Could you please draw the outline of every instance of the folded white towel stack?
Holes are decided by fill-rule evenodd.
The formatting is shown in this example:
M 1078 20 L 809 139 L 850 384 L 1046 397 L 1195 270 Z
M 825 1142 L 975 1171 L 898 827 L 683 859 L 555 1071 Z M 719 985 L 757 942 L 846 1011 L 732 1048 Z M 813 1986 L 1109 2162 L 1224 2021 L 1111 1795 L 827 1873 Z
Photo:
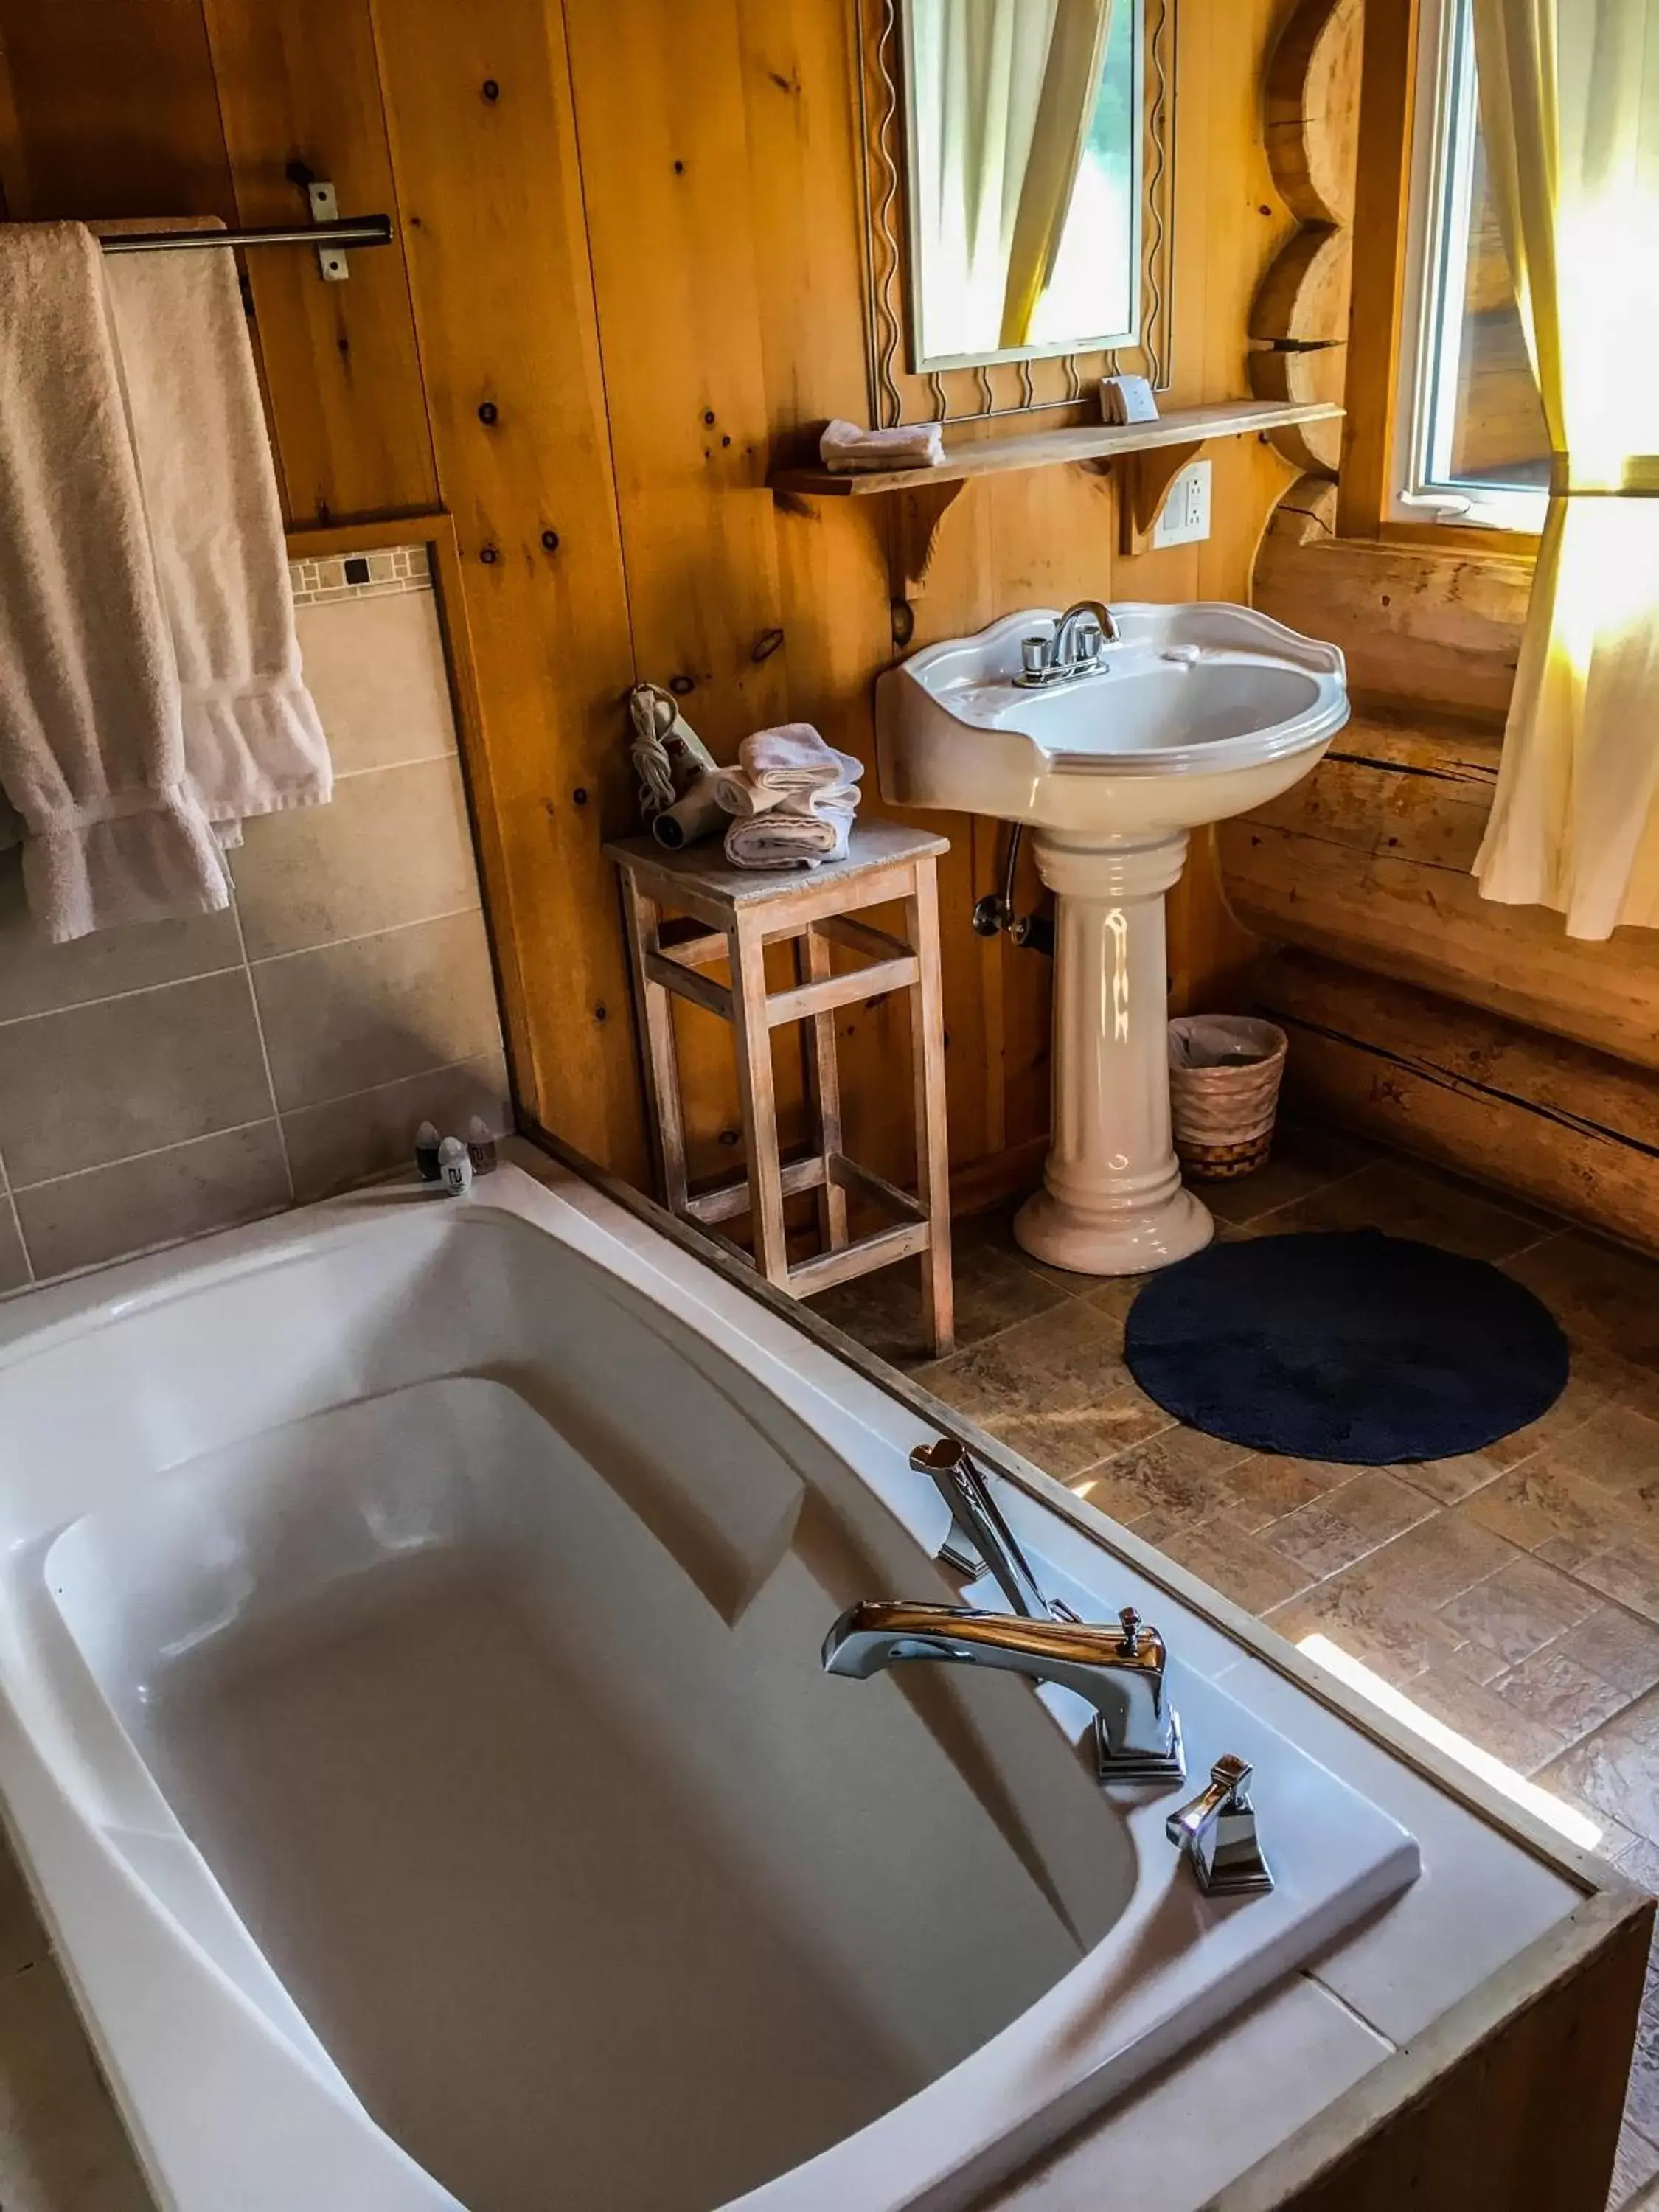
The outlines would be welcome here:
M 824 466 L 835 472 L 866 472 L 939 466 L 945 459 L 941 427 L 937 422 L 918 423 L 876 431 L 864 430 L 850 422 L 837 418 L 828 424 L 820 439 L 820 455 Z
M 121 924 L 223 908 L 230 896 L 221 845 L 234 842 L 244 817 L 326 800 L 331 786 L 326 743 L 301 676 L 280 509 L 233 258 L 225 252 L 106 258 L 82 225 L 0 225 L 0 357 L 9 367 L 8 404 L 0 416 L 0 541 L 7 545 L 7 583 L 0 596 L 0 836 L 23 837 L 25 886 L 36 922 L 52 942 Z
M 719 802 L 733 818 L 725 835 L 725 852 L 734 866 L 765 869 L 793 866 L 815 867 L 825 860 L 845 857 L 863 769 L 859 760 L 829 745 L 812 726 L 799 722 L 762 731 L 743 741 L 737 766 L 717 771 L 713 780 Z

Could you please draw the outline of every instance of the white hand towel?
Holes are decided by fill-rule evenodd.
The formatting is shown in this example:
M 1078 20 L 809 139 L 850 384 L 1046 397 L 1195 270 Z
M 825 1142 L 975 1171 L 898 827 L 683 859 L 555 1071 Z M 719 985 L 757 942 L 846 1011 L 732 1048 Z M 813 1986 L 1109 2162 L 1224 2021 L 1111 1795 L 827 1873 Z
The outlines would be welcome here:
M 178 669 L 186 771 L 206 817 L 216 824 L 329 800 L 332 779 L 326 740 L 302 678 L 277 486 L 233 254 L 200 250 L 107 257 L 102 263 L 164 613 Z M 106 224 L 104 230 L 173 226 Z
M 178 676 L 159 598 L 138 474 L 122 398 L 99 246 L 81 225 L 0 226 L 0 539 L 6 550 L 0 605 L 0 784 L 24 831 L 24 881 L 31 908 L 47 939 L 62 942 L 114 924 L 220 909 L 228 903 L 229 888 L 217 841 L 186 770 Z
M 857 759 L 829 745 L 812 726 L 797 722 L 753 733 L 741 743 L 738 764 L 716 773 L 716 791 L 722 805 L 733 815 L 754 815 L 780 808 L 802 814 L 824 804 L 856 805 L 863 765 Z
M 796 866 L 811 868 L 847 856 L 854 810 L 849 805 L 804 813 L 775 810 L 733 818 L 725 835 L 724 850 L 727 860 L 733 866 L 757 871 Z
M 941 426 L 936 422 L 910 424 L 877 431 L 865 430 L 848 421 L 837 418 L 828 424 L 820 439 L 820 457 L 825 467 L 837 473 L 908 469 L 942 465 L 945 459 Z

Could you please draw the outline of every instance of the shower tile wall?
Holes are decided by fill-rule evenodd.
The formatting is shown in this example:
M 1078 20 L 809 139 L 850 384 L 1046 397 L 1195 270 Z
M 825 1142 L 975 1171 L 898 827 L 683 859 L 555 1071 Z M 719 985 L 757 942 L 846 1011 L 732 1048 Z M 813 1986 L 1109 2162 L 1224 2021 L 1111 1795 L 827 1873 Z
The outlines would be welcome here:
M 432 585 L 422 547 L 354 559 L 293 564 L 305 670 L 331 741 L 337 779 L 332 804 L 252 821 L 231 863 L 237 899 L 227 913 L 47 946 L 31 931 L 15 854 L 0 855 L 0 1291 L 318 1198 L 398 1165 L 422 1117 L 459 1129 L 477 1113 L 496 1131 L 510 1126 L 501 1040 Z

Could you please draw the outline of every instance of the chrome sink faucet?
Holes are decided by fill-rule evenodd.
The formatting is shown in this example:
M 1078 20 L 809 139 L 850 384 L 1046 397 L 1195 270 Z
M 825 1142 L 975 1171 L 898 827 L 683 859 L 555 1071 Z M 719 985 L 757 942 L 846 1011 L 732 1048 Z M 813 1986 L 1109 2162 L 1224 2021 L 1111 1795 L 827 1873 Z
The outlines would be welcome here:
M 1012 1617 L 946 1604 L 866 1601 L 844 1612 L 823 1644 L 823 1662 L 826 1672 L 862 1680 L 903 1661 L 932 1660 L 986 1667 L 1060 1685 L 1079 1693 L 1095 1710 L 1097 1747 L 1102 1779 L 1134 1783 L 1180 1781 L 1185 1775 L 1180 1724 L 1165 1693 L 1166 1648 L 1155 1629 L 1144 1626 L 1132 1607 L 1123 1609 L 1116 1629 L 1081 1623 L 1067 1606 L 1044 1598 L 1032 1569 L 971 1455 L 957 1440 L 946 1437 L 914 1449 L 909 1464 L 931 1477 L 952 1513 L 942 1556 L 963 1572 L 989 1572 L 1012 1610 Z
M 1115 617 L 1105 604 L 1092 599 L 1078 602 L 1060 617 L 1050 638 L 1035 635 L 1021 640 L 1022 671 L 1014 682 L 1022 688 L 1037 688 L 1107 672 L 1110 664 L 1103 658 L 1103 646 L 1121 641 L 1121 632 Z

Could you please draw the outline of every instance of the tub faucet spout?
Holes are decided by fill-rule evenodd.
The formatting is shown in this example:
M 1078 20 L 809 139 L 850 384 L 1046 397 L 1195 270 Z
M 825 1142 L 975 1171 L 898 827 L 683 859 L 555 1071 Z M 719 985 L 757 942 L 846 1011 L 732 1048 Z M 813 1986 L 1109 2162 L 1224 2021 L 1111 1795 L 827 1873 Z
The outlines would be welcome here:
M 988 1668 L 1063 1686 L 1082 1697 L 1094 1709 L 1100 1771 L 1104 1781 L 1167 1784 L 1185 1778 L 1179 1720 L 1166 1698 L 1166 1648 L 1155 1629 L 1143 1626 L 1133 1608 L 1124 1608 L 1116 1628 L 1052 1618 L 1012 1617 L 945 1604 L 866 1601 L 847 1610 L 831 1630 L 823 1649 L 825 1672 L 862 1680 L 903 1662 L 927 1660 Z

